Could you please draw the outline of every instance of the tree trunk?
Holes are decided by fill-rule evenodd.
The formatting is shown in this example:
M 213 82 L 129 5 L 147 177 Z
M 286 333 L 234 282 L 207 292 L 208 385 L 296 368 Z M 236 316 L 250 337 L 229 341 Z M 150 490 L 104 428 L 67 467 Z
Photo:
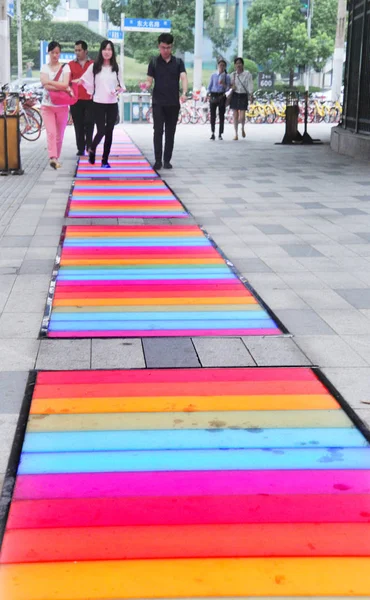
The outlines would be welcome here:
M 293 87 L 294 83 L 294 70 L 291 69 L 289 72 L 289 87 Z
M 339 99 L 341 92 L 343 69 L 345 35 L 346 11 L 346 0 L 338 0 L 337 24 L 334 55 L 333 66 L 332 93 L 332 101 L 335 101 Z

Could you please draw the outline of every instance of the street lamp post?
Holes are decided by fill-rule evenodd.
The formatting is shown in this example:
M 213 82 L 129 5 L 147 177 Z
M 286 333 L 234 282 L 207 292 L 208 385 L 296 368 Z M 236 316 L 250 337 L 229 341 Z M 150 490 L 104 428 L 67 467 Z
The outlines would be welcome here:
M 0 0 L 0 54 L 1 58 L 0 63 L 0 83 L 4 84 L 10 81 L 10 43 L 9 22 L 9 18 L 7 14 L 7 0 Z
M 196 0 L 195 17 L 195 24 L 194 47 L 194 59 L 193 82 L 193 90 L 200 90 L 202 85 L 202 58 L 203 40 L 204 10 L 204 0 Z
M 243 57 L 243 45 L 244 23 L 244 0 L 239 0 L 238 9 L 238 55 L 239 57 Z
M 21 79 L 23 75 L 23 67 L 22 44 L 22 34 L 21 11 L 21 0 L 17 0 L 17 13 L 16 17 L 17 27 L 17 61 L 18 79 Z

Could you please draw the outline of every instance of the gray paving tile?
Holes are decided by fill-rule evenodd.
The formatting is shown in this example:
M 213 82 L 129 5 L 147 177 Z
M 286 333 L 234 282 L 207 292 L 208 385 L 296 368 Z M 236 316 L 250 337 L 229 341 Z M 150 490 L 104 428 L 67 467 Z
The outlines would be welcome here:
M 258 229 L 265 234 L 269 235 L 270 234 L 290 234 L 291 232 L 290 230 L 285 227 L 281 225 L 276 225 L 272 224 L 270 225 L 256 225 L 257 229 Z
M 345 368 L 341 367 L 324 367 L 323 372 L 329 380 L 337 389 L 347 402 L 355 409 L 368 409 L 370 398 L 370 388 L 369 384 L 370 378 L 370 367 L 349 367 Z
M 36 368 L 48 370 L 59 370 L 90 369 L 91 359 L 91 340 L 87 339 L 77 340 L 71 340 L 59 339 L 57 340 L 41 340 L 39 352 L 37 357 Z
M 311 365 L 310 361 L 298 347 L 292 338 L 280 337 L 264 337 L 249 336 L 241 338 L 258 366 L 296 366 Z
M 27 381 L 29 373 L 28 371 L 4 371 L 0 373 L 0 414 L 9 413 L 18 413 L 22 403 L 26 388 Z
M 41 324 L 41 315 L 36 313 L 4 312 L 0 317 L 0 339 L 12 339 L 27 338 L 34 339 L 38 337 Z
M 193 342 L 202 366 L 205 367 L 219 367 L 254 366 L 255 364 L 250 354 L 240 338 L 193 338 Z
M 262 198 L 281 198 L 282 196 L 281 194 L 274 192 L 257 192 L 257 196 L 258 195 Z
M 0 246 L 3 247 L 28 247 L 32 239 L 32 236 L 26 236 L 28 235 L 24 236 L 4 236 L 0 241 Z
M 302 186 L 293 186 L 288 188 L 289 189 L 294 192 L 314 192 L 314 190 L 308 187 Z
M 54 259 L 28 259 L 24 260 L 20 269 L 20 274 L 51 274 L 54 266 Z
M 4 308 L 4 312 L 9 313 L 35 313 L 42 314 L 46 303 L 47 294 L 47 290 L 34 289 L 30 291 L 26 289 L 22 291 L 14 286 L 12 291 L 9 296 Z
M 194 347 L 190 338 L 143 338 L 143 346 L 146 364 L 148 368 L 170 368 L 193 367 L 199 367 L 201 366 Z
M 350 208 L 341 208 L 343 209 L 336 208 L 335 210 L 344 216 L 363 215 L 364 215 L 368 214 L 364 211 L 360 210 L 356 208 L 352 208 L 348 207 Z
M 345 335 L 341 338 L 363 358 L 370 365 L 370 335 L 364 335 L 358 334 L 360 335 Z
M 322 203 L 316 202 L 298 202 L 297 204 L 302 207 L 309 210 L 310 209 L 314 209 L 327 208 Z
M 361 309 L 365 309 L 370 308 L 370 289 L 341 289 L 336 292 L 341 296 L 350 304 L 356 308 Z
M 272 270 L 264 261 L 258 258 L 245 258 L 242 265 L 240 267 L 238 262 L 238 267 L 241 271 L 244 276 L 248 278 L 248 273 L 257 273 L 255 272 L 262 273 L 271 272 Z M 233 254 L 229 253 L 230 258 L 232 259 L 232 255 Z
M 334 335 L 335 333 L 333 329 L 315 312 L 311 310 L 293 309 L 288 310 L 280 309 L 275 311 L 276 315 L 286 327 L 290 333 L 297 335 Z
M 9 458 L 10 451 L 14 437 L 17 423 L 18 421 L 18 414 L 0 414 L 0 473 L 5 473 L 7 466 Z
M 324 309 L 350 309 L 350 304 L 343 299 L 337 292 L 326 288 L 324 293 L 323 288 L 319 289 L 301 289 L 297 292 L 302 299 L 306 302 L 306 304 L 315 310 Z
M 144 368 L 145 364 L 144 355 L 141 340 L 137 339 L 125 338 L 127 339 L 92 339 L 92 346 L 91 369 L 117 369 Z
M 357 408 L 356 411 L 357 416 L 360 418 L 363 423 L 367 428 L 368 431 L 370 431 L 370 410 L 368 409 L 362 409 Z
M 354 309 L 350 309 L 348 310 L 344 309 L 342 310 L 320 310 L 318 311 L 320 315 L 330 326 L 334 331 L 340 335 L 351 335 L 370 334 L 370 320 Z
M 39 341 L 30 339 L 0 339 L 0 371 L 23 371 L 35 368 L 34 367 L 39 347 Z
M 297 245 L 291 244 L 293 245 L 281 245 L 282 249 L 287 252 L 288 255 L 292 257 L 321 257 L 324 256 L 310 245 L 301 245 L 295 244 Z
M 296 336 L 295 340 L 297 344 L 311 361 L 314 364 L 321 367 L 365 367 L 368 363 L 339 336 Z

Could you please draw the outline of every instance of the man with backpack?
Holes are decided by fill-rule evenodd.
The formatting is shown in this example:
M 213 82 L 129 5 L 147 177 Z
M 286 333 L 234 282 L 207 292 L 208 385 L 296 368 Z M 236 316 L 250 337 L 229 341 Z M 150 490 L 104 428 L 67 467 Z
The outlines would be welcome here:
M 147 78 L 144 87 L 148 90 L 152 85 L 154 79 L 154 85 L 152 102 L 154 129 L 154 148 L 155 160 L 154 169 L 158 170 L 162 168 L 172 169 L 171 160 L 173 150 L 175 134 L 181 101 L 186 101 L 186 97 L 188 85 L 187 76 L 183 60 L 172 55 L 173 38 L 172 34 L 162 33 L 158 38 L 159 56 L 153 58 L 148 65 Z M 179 99 L 179 82 L 181 78 L 182 94 Z M 163 134 L 165 130 L 165 144 L 163 153 Z

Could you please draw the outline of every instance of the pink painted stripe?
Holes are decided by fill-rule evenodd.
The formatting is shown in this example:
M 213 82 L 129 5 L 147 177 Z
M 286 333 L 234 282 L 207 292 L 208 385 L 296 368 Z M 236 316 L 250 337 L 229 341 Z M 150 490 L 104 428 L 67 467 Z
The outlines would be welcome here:
M 358 471 L 354 470 L 302 471 L 294 470 L 292 471 L 247 471 L 163 472 L 84 474 L 30 475 L 18 476 L 14 494 L 16 500 L 51 498 L 74 498 L 146 496 L 220 495 L 261 494 L 364 494 L 370 492 L 370 470 Z
M 169 331 L 165 330 L 154 331 L 148 330 L 143 330 L 129 331 L 125 330 L 107 331 L 82 331 L 84 332 L 72 331 L 57 332 L 49 331 L 47 337 L 54 338 L 80 338 L 103 337 L 154 337 L 199 336 L 205 337 L 225 335 L 226 336 L 233 336 L 237 335 L 248 336 L 271 335 L 281 335 L 280 329 L 269 329 L 232 329 L 192 330 L 182 329 Z

